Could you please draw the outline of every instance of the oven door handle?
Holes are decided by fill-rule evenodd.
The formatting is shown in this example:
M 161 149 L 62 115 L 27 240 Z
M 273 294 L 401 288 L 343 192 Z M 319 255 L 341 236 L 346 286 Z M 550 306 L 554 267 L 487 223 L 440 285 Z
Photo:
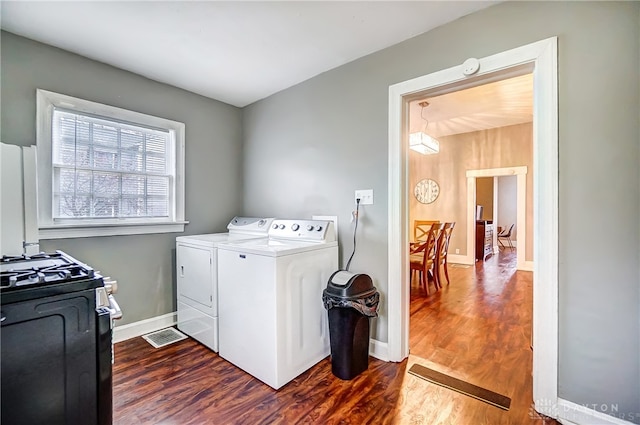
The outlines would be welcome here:
M 113 295 L 108 295 L 109 306 L 108 308 L 112 317 L 110 318 L 114 320 L 121 319 L 123 315 L 122 311 Z

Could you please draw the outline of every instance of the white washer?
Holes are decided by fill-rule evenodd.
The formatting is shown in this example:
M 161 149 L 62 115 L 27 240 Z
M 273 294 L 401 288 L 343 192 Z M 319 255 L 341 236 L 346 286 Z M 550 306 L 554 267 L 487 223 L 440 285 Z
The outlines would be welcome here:
M 177 326 L 181 331 L 197 340 L 214 351 L 218 352 L 218 298 L 217 267 L 218 263 L 217 252 L 219 243 L 230 241 L 263 238 L 267 236 L 273 218 L 258 218 L 234 217 L 228 225 L 229 233 L 206 234 L 176 237 L 177 303 Z
M 338 248 L 332 222 L 327 220 L 284 220 L 276 219 L 271 226 L 268 239 L 224 243 L 219 246 L 219 301 L 220 356 L 234 364 L 275 389 L 279 388 L 329 355 L 330 351 L 327 317 L 322 301 L 322 293 L 331 275 L 338 267 Z

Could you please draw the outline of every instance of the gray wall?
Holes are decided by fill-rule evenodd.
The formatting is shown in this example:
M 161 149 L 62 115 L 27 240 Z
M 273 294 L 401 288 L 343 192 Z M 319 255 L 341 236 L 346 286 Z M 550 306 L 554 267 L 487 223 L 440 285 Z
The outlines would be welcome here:
M 39 88 L 186 123 L 186 218 L 190 223 L 186 226 L 184 235 L 225 230 L 230 217 L 239 213 L 241 208 L 242 159 L 242 111 L 238 108 L 136 75 L 83 57 L 2 31 L 1 36 L 1 142 L 20 145 L 30 145 L 36 143 L 36 89 Z M 45 251 L 61 249 L 119 281 L 120 286 L 117 298 L 124 312 L 124 318 L 117 325 L 122 325 L 175 311 L 175 237 L 182 234 L 164 234 L 87 238 L 41 241 L 41 249 Z
M 374 189 L 375 205 L 364 207 L 357 252 L 351 270 L 370 274 L 382 293 L 381 316 L 373 326 L 373 337 L 387 342 L 387 199 L 388 87 L 392 84 L 460 64 L 469 57 L 482 57 L 553 36 L 559 36 L 559 288 L 560 352 L 559 363 L 559 396 L 576 403 L 618 408 L 618 415 L 636 415 L 633 421 L 640 424 L 640 408 L 639 173 L 639 128 L 640 2 L 506 2 L 468 16 L 414 38 L 328 72 L 247 107 L 244 116 L 244 213 L 303 218 L 315 213 L 339 215 L 342 265 L 346 262 L 352 246 L 350 217 L 355 189 Z

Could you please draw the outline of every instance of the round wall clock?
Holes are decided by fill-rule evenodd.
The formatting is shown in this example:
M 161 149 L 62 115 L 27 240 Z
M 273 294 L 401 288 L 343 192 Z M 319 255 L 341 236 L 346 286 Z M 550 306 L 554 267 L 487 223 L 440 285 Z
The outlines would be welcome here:
M 438 183 L 434 180 L 430 179 L 423 179 L 417 183 L 414 190 L 414 194 L 417 200 L 422 203 L 427 204 L 434 202 L 437 198 L 439 194 L 440 190 Z

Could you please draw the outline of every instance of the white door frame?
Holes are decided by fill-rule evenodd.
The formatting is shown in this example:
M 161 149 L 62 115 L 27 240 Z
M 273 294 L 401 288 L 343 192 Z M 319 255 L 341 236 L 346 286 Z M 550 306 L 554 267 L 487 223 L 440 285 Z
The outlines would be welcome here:
M 516 209 L 517 213 L 517 220 L 516 224 L 518 229 L 523 229 L 516 241 L 517 269 L 525 271 L 533 271 L 533 261 L 525 261 L 526 240 L 526 200 L 527 196 L 526 185 L 526 176 L 528 171 L 526 166 L 490 169 L 466 170 L 467 184 L 467 213 L 466 217 L 467 225 L 467 255 L 463 257 L 463 264 L 469 264 L 471 265 L 475 263 L 475 222 L 476 190 L 476 179 L 483 177 L 517 176 L 517 205 Z
M 422 96 L 448 93 L 532 72 L 534 80 L 533 157 L 534 194 L 534 218 L 533 341 L 533 394 L 536 411 L 557 418 L 558 366 L 558 108 L 557 85 L 557 37 L 553 37 L 480 59 L 480 71 L 471 76 L 465 76 L 461 65 L 392 85 L 389 89 L 388 255 L 388 355 L 390 361 L 401 361 L 409 356 L 409 277 L 408 254 L 408 148 L 407 143 L 409 102 Z

